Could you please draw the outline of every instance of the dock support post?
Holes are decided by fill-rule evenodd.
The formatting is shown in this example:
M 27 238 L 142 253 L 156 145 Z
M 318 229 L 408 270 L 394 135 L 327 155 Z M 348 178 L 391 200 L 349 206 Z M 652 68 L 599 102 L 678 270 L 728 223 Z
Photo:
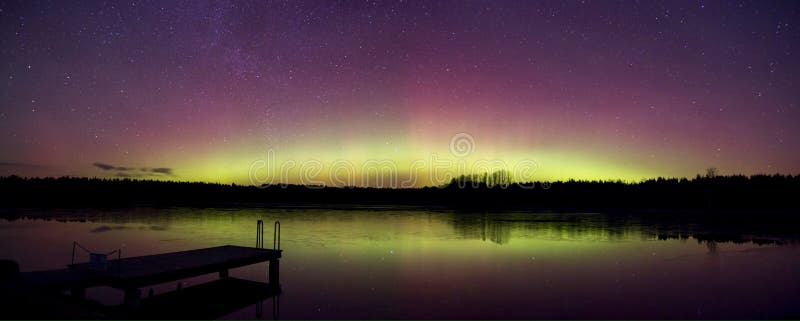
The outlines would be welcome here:
M 280 287 L 279 278 L 279 259 L 272 259 L 270 260 L 269 260 L 268 283 L 270 287 Z
M 123 302 L 125 306 L 132 307 L 137 307 L 140 301 L 141 297 L 141 290 L 137 288 L 126 288 L 128 289 L 124 289 L 124 298 Z
M 229 276 L 229 271 L 228 269 L 224 269 L 224 270 L 219 271 L 219 278 L 222 279 L 227 279 Z
M 272 297 L 273 307 L 273 320 L 279 320 L 280 318 L 280 312 L 279 314 L 280 308 L 280 304 L 279 300 L 280 296 L 280 293 L 279 293 Z

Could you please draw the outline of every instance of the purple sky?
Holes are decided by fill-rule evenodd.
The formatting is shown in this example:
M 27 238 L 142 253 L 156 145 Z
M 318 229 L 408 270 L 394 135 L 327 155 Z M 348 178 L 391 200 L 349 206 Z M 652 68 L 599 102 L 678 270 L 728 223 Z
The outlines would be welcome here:
M 400 168 L 434 153 L 446 153 L 451 136 L 468 132 L 476 144 L 470 159 L 535 160 L 539 167 L 538 178 L 638 179 L 659 176 L 693 176 L 714 165 L 724 174 L 800 173 L 800 87 L 796 78 L 800 70 L 800 3 L 796 1 L 627 1 L 391 1 L 379 2 L 347 1 L 191 1 L 0 1 L 0 175 L 136 177 L 247 183 L 249 165 L 276 149 L 279 159 L 362 162 L 370 158 L 397 161 Z

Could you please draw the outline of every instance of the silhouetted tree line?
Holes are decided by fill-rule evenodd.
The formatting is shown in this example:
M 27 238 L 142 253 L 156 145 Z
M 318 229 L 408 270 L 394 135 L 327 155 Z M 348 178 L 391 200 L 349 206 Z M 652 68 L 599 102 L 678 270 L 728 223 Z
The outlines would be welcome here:
M 658 178 L 635 183 L 616 181 L 560 181 L 547 184 L 540 182 L 511 183 L 506 174 L 490 175 L 479 177 L 460 177 L 445 186 L 407 189 L 388 189 L 353 187 L 328 187 L 310 188 L 298 185 L 258 187 L 195 182 L 64 177 L 60 178 L 25 178 L 14 176 L 0 177 L 0 195 L 3 207 L 110 207 L 133 206 L 211 206 L 240 203 L 245 204 L 315 204 L 412 205 L 478 209 L 482 208 L 605 209 L 799 209 L 800 176 L 783 175 L 725 176 L 709 175 L 692 178 Z
M 497 187 L 500 188 L 504 188 L 514 183 L 513 176 L 510 171 L 504 170 L 500 170 L 490 173 L 486 173 L 466 175 L 462 175 L 455 178 L 451 181 L 450 185 L 454 185 L 463 188 L 469 187 L 474 188 L 481 186 L 491 188 Z

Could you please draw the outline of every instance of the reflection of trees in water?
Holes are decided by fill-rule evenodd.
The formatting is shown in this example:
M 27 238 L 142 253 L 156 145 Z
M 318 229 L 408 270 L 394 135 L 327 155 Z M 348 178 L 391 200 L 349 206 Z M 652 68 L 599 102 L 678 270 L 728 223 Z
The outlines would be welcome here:
M 53 210 L 49 209 L 37 210 L 20 210 L 13 213 L 4 213 L 0 218 L 11 221 L 23 218 L 37 220 L 64 222 L 86 222 L 120 224 L 163 224 L 161 225 L 188 223 L 212 223 L 244 218 L 248 216 L 259 219 L 268 219 L 273 216 L 294 210 L 281 210 L 238 208 L 222 208 L 160 207 L 142 207 L 136 208 L 86 209 L 63 209 Z M 342 214 L 341 219 L 351 219 Z
M 470 239 L 480 239 L 486 241 L 487 239 L 498 244 L 505 244 L 509 242 L 511 238 L 511 234 L 512 224 L 494 219 L 489 214 L 475 215 L 460 215 L 456 214 L 452 221 L 456 234 L 463 238 Z
M 701 244 L 705 244 L 710 253 L 715 253 L 718 243 L 747 243 L 760 245 L 777 244 L 800 244 L 800 237 L 794 231 L 793 225 L 758 217 L 747 217 L 741 216 L 734 220 L 727 217 L 723 221 L 719 216 L 701 214 L 685 215 L 660 215 L 652 214 L 628 215 L 533 213 L 489 213 L 485 214 L 453 213 L 452 223 L 455 233 L 463 238 L 489 240 L 498 244 L 510 243 L 512 236 L 557 240 L 616 241 L 639 239 L 646 240 L 667 240 L 672 239 L 687 240 L 691 237 Z
M 272 209 L 252 208 L 131 208 L 100 210 L 71 209 L 63 210 L 4 211 L 0 217 L 7 220 L 20 218 L 117 224 L 144 224 L 153 229 L 167 229 L 177 226 L 188 228 L 215 228 L 235 221 L 244 226 L 259 219 L 270 220 L 279 218 L 300 224 L 331 225 L 331 229 L 351 228 L 351 223 L 358 226 L 359 235 L 376 236 L 385 236 L 381 227 L 389 217 L 396 217 L 396 223 L 408 225 L 407 229 L 411 231 L 422 229 L 418 219 L 425 218 L 429 227 L 440 222 L 452 226 L 453 232 L 460 238 L 486 240 L 499 244 L 507 244 L 514 238 L 531 238 L 553 240 L 614 241 L 637 240 L 686 240 L 692 238 L 709 247 L 709 252 L 720 243 L 779 244 L 800 244 L 800 236 L 796 232 L 798 225 L 790 215 L 722 214 L 718 213 L 664 214 L 647 213 L 637 214 L 485 212 L 487 213 L 413 210 L 404 210 L 388 207 L 371 209 L 276 208 Z M 344 222 L 349 223 L 338 228 L 335 224 Z
M 463 238 L 488 240 L 498 244 L 508 244 L 512 238 L 512 234 L 517 234 L 521 237 L 534 237 L 542 239 L 561 240 L 580 240 L 619 241 L 633 238 L 642 234 L 636 227 L 618 223 L 614 220 L 597 221 L 594 217 L 568 214 L 533 214 L 489 213 L 483 214 L 455 213 L 451 221 L 456 234 Z
M 712 240 L 713 241 L 706 241 L 706 245 L 709 254 L 716 254 L 717 252 L 717 242 Z
M 11 221 L 24 218 L 26 219 L 61 222 L 92 223 L 98 223 L 109 224 L 92 231 L 101 232 L 110 229 L 145 229 L 161 231 L 168 230 L 176 226 L 191 228 L 213 227 L 244 218 L 246 222 L 254 222 L 259 219 L 269 220 L 275 213 L 263 213 L 259 211 L 253 211 L 234 209 L 200 208 L 153 208 L 143 207 L 141 208 L 89 209 L 30 210 L 16 211 L 13 215 L 3 214 L 0 218 Z

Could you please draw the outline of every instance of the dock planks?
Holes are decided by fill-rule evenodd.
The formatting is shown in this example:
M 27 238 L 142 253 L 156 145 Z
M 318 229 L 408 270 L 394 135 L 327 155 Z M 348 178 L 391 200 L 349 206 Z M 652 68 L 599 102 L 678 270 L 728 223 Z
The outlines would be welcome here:
M 282 250 L 276 250 L 227 245 L 216 247 L 143 256 L 109 260 L 106 271 L 92 271 L 87 264 L 75 264 L 66 269 L 20 273 L 22 278 L 46 287 L 65 289 L 85 288 L 105 285 L 123 289 L 134 288 L 181 279 L 214 272 L 227 273 L 227 270 L 261 262 L 270 261 L 276 263 L 281 256 Z

